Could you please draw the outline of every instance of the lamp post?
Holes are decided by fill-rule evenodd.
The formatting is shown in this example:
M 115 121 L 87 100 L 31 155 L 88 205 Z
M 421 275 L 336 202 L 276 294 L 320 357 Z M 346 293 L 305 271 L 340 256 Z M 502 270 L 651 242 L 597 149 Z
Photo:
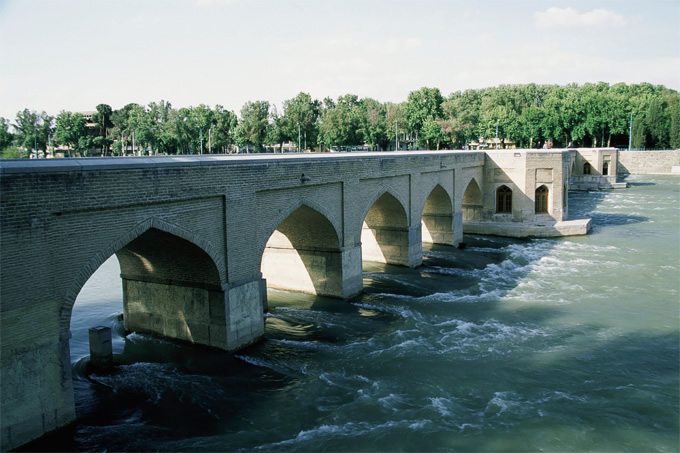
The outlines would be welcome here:
M 495 148 L 497 151 L 498 147 L 498 131 L 499 121 L 497 118 L 496 129 L 495 144 Z
M 298 124 L 298 152 L 300 152 L 301 141 L 300 124 L 299 122 Z
M 630 120 L 629 137 L 629 144 L 628 148 L 629 152 L 631 150 L 632 140 L 632 134 L 633 116 L 633 112 L 631 112 Z
M 398 149 L 398 120 L 395 120 L 395 151 L 399 150 Z

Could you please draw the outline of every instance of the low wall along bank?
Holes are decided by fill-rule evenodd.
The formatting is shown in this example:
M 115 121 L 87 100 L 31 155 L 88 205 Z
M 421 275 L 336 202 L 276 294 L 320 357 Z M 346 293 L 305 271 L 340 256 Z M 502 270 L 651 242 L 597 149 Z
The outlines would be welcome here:
M 669 174 L 673 173 L 680 174 L 680 149 L 676 150 L 650 151 L 619 151 L 617 173 L 622 175 L 629 174 Z

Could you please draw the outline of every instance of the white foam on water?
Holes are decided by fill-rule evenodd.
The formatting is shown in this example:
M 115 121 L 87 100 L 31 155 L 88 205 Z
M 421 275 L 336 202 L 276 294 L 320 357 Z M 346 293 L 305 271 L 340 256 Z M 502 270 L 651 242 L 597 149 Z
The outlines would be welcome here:
M 356 302 L 349 302 L 353 305 L 365 309 L 378 311 L 397 315 L 403 318 L 413 318 L 417 317 L 416 313 L 410 309 L 401 306 L 391 305 L 379 305 L 366 303 Z

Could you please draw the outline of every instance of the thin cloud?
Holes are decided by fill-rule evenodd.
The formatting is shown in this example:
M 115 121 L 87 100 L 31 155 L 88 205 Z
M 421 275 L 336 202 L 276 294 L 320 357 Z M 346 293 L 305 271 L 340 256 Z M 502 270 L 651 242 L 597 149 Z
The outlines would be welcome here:
M 223 5 L 230 4 L 234 2 L 234 0 L 195 0 L 198 5 L 201 6 L 219 5 Z
M 566 8 L 552 7 L 543 12 L 537 12 L 533 15 L 535 23 L 538 27 L 545 28 L 576 26 L 596 26 L 600 27 L 607 26 L 620 27 L 626 25 L 626 20 L 621 14 L 605 9 L 601 8 L 586 12 L 581 13 L 573 8 Z

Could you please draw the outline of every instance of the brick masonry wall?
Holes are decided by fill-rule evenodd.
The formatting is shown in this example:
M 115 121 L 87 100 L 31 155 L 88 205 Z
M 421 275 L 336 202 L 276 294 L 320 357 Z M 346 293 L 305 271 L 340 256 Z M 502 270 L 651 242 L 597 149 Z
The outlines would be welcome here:
M 261 303 L 260 273 L 262 245 L 278 220 L 303 204 L 317 207 L 336 229 L 342 246 L 353 257 L 361 236 L 361 219 L 379 193 L 389 187 L 402 203 L 410 224 L 419 222 L 426 199 L 439 180 L 446 191 L 452 190 L 454 168 L 483 166 L 483 153 L 399 153 L 362 155 L 271 157 L 181 157 L 126 159 L 77 159 L 0 162 L 0 324 L 2 401 L 0 406 L 3 448 L 13 448 L 74 418 L 68 349 L 71 308 L 83 284 L 105 260 L 151 228 L 171 234 L 202 250 L 191 254 L 211 259 L 222 286 L 227 285 L 230 300 L 243 299 L 243 316 L 231 317 L 227 328 L 236 330 L 235 339 L 226 342 L 238 346 L 249 335 L 261 335 L 261 329 L 249 317 Z M 425 172 L 433 175 L 446 167 L 451 172 L 423 178 L 424 184 L 414 185 Z M 345 284 L 355 285 L 352 273 Z M 454 204 L 461 205 L 450 192 Z

